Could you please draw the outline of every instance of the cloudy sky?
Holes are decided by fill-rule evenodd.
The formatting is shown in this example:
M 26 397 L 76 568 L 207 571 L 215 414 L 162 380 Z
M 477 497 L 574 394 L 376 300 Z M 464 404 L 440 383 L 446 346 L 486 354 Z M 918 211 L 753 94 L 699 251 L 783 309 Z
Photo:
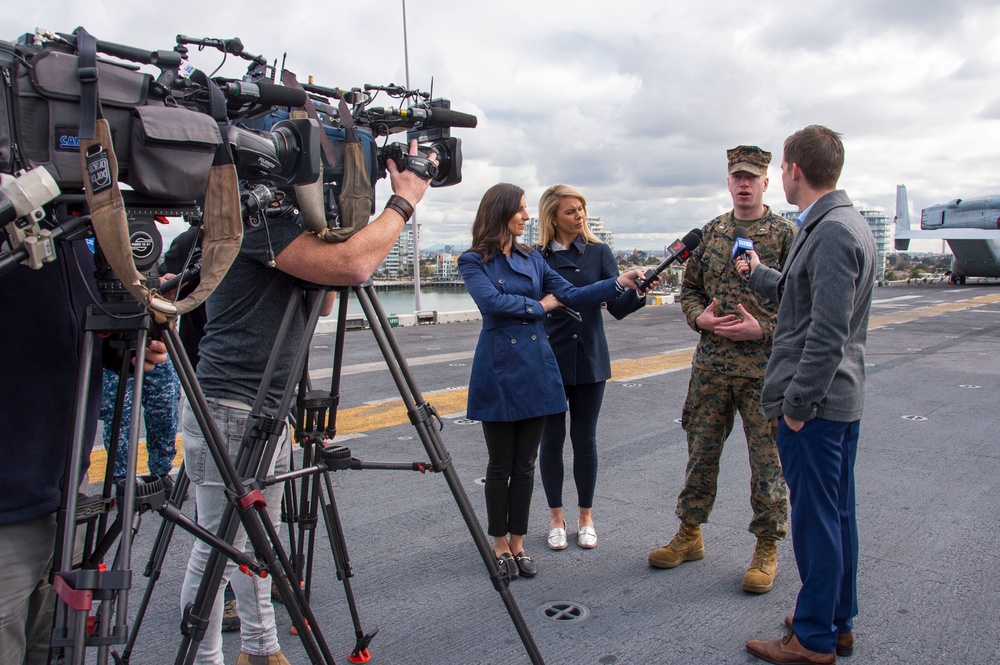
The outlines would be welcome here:
M 533 215 L 542 190 L 560 181 L 582 189 L 592 213 L 616 234 L 616 248 L 659 248 L 731 207 L 725 183 L 726 149 L 744 142 L 775 153 L 765 203 L 786 210 L 778 166 L 783 138 L 807 124 L 821 123 L 843 133 L 848 157 L 840 183 L 854 201 L 894 213 L 896 184 L 907 184 L 912 215 L 927 205 L 998 192 L 996 156 L 1000 141 L 1000 5 L 993 0 L 780 0 L 752 3 L 715 0 L 711 2 L 514 0 L 500 3 L 465 0 L 410 0 L 406 5 L 411 86 L 449 98 L 453 109 L 478 115 L 479 127 L 453 132 L 463 140 L 464 180 L 459 186 L 431 190 L 419 208 L 422 247 L 447 243 L 466 246 L 478 201 L 488 187 L 501 180 L 523 186 Z M 345 88 L 370 84 L 405 83 L 402 0 L 343 2 L 264 1 L 167 3 L 138 0 L 45 0 L 30 3 L 8 0 L 0 10 L 1 37 L 10 40 L 37 27 L 67 33 L 81 24 L 99 39 L 155 50 L 172 48 L 175 35 L 242 39 L 247 51 L 281 61 L 302 80 L 312 74 L 317 84 Z M 222 59 L 214 50 L 191 54 L 193 65 L 210 72 Z M 231 57 L 219 74 L 238 78 L 245 65 Z M 938 241 L 924 241 L 913 249 L 940 249 Z M 389 194 L 384 181 L 379 188 L 380 201 Z

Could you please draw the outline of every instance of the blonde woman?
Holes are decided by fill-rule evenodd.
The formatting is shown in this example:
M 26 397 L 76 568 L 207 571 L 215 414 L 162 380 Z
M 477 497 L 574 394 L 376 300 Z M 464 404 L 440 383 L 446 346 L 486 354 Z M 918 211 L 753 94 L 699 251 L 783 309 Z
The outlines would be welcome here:
M 600 302 L 579 308 L 579 319 L 563 309 L 553 309 L 546 314 L 545 329 L 558 363 L 569 409 L 569 432 L 573 450 L 573 475 L 577 491 L 579 515 L 578 519 L 577 542 L 580 547 L 590 549 L 598 544 L 592 513 L 598 466 L 596 431 L 607 379 L 611 377 L 610 361 Z M 543 193 L 539 205 L 540 249 L 547 264 L 558 274 L 578 288 L 620 275 L 611 248 L 599 240 L 586 223 L 587 216 L 586 201 L 582 193 L 569 185 L 559 184 L 549 188 Z M 566 434 L 566 413 L 559 413 L 547 417 L 539 454 L 539 468 L 550 512 L 549 548 L 560 551 L 568 546 L 562 498 L 562 488 L 564 476 L 563 451 Z M 627 290 L 606 301 L 608 311 L 619 320 L 645 305 L 645 298 L 633 290 Z

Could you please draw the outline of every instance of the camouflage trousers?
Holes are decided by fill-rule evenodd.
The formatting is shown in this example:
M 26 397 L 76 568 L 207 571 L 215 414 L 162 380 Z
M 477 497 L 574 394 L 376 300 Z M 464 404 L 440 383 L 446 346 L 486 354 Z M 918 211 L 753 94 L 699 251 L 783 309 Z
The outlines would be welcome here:
M 748 445 L 751 474 L 750 501 L 754 516 L 748 530 L 759 537 L 782 539 L 787 533 L 789 517 L 786 486 L 782 473 L 776 445 L 776 421 L 768 421 L 760 411 L 759 400 L 763 379 L 737 377 L 693 367 L 682 415 L 682 426 L 687 434 L 689 456 L 684 487 L 679 496 L 675 513 L 683 522 L 707 523 L 716 498 L 720 461 L 724 444 L 733 429 L 736 411 L 740 413 Z
M 146 435 L 147 463 L 150 474 L 160 476 L 170 472 L 176 455 L 176 437 L 178 425 L 178 401 L 180 393 L 180 382 L 169 359 L 144 375 L 143 392 L 141 398 Z M 114 478 L 119 479 L 126 475 L 127 467 L 128 439 L 132 408 L 132 390 L 133 380 L 130 376 L 127 381 L 119 438 L 119 444 L 114 464 Z M 112 423 L 118 384 L 118 374 L 105 369 L 100 417 L 103 423 L 103 437 L 105 450 L 110 448 L 112 437 Z

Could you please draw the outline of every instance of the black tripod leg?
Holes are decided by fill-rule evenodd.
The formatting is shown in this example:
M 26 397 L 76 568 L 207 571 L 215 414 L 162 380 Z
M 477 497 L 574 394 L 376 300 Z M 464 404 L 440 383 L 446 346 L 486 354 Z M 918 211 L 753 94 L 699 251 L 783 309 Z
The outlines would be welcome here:
M 370 280 L 366 285 L 353 288 L 370 323 L 373 332 L 413 423 L 436 471 L 443 473 L 457 504 L 490 575 L 494 587 L 499 592 L 514 625 L 532 662 L 537 664 L 544 662 L 524 619 L 508 587 L 509 579 L 500 573 L 494 552 L 483 531 L 454 468 L 444 445 L 431 421 L 431 416 L 436 416 L 432 407 L 424 401 L 392 333 L 391 327 L 374 290 Z
M 326 491 L 326 497 L 322 504 L 323 515 L 329 538 L 336 568 L 337 576 L 343 583 L 357 641 L 351 653 L 353 662 L 367 662 L 369 657 L 368 646 L 378 631 L 377 627 L 367 635 L 362 628 L 350 580 L 353 574 L 347 550 L 347 546 L 337 506 L 330 471 L 324 470 L 322 476 Z M 320 494 L 319 487 L 315 493 Z
M 214 461 L 232 498 L 223 511 L 217 534 L 227 542 L 233 542 L 238 527 L 242 523 L 255 552 L 267 569 L 277 587 L 304 647 L 313 663 L 334 663 L 313 615 L 299 589 L 290 589 L 286 577 L 295 577 L 273 526 L 264 511 L 263 498 L 259 490 L 247 490 L 242 479 L 259 474 L 261 465 L 265 473 L 276 446 L 280 430 L 270 433 L 266 439 L 266 447 L 253 444 L 252 437 L 246 438 L 234 465 L 213 418 L 206 399 L 196 382 L 187 381 L 182 375 L 190 373 L 186 370 L 179 374 Z M 208 625 L 208 616 L 224 574 L 226 564 L 218 550 L 209 553 L 205 570 L 194 601 L 184 611 L 182 642 L 175 662 L 179 665 L 192 663 L 196 656 L 198 647 Z M 279 354 L 272 352 L 261 391 L 253 412 L 259 414 Z M 275 348 L 282 345 L 291 321 L 295 294 L 280 326 Z M 169 351 L 181 346 L 176 331 L 170 331 L 165 340 Z M 291 401 L 287 389 L 278 413 L 286 413 Z M 311 632 L 305 614 L 313 624 Z M 184 356 L 184 365 L 189 364 Z
M 154 588 L 160 577 L 164 560 L 171 541 L 175 526 L 173 521 L 163 519 L 152 548 L 150 556 L 143 574 L 149 579 L 145 592 L 138 607 L 137 612 L 129 638 L 119 659 L 123 663 L 129 663 L 134 646 L 139 634 Z M 172 503 L 181 509 L 190 484 L 182 463 L 180 468 L 171 498 Z

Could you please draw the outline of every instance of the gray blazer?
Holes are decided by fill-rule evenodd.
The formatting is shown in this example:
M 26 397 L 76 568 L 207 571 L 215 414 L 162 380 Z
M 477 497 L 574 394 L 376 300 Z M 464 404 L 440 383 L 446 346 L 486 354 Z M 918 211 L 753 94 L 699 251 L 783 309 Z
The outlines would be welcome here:
M 840 422 L 860 420 L 864 399 L 864 350 L 875 277 L 875 242 L 870 229 L 843 190 L 827 193 L 816 201 L 795 239 L 782 272 L 760 265 L 748 280 L 750 288 L 779 303 L 773 346 L 761 395 L 762 411 L 768 419 L 786 415 L 793 419 L 804 421 L 817 417 Z

